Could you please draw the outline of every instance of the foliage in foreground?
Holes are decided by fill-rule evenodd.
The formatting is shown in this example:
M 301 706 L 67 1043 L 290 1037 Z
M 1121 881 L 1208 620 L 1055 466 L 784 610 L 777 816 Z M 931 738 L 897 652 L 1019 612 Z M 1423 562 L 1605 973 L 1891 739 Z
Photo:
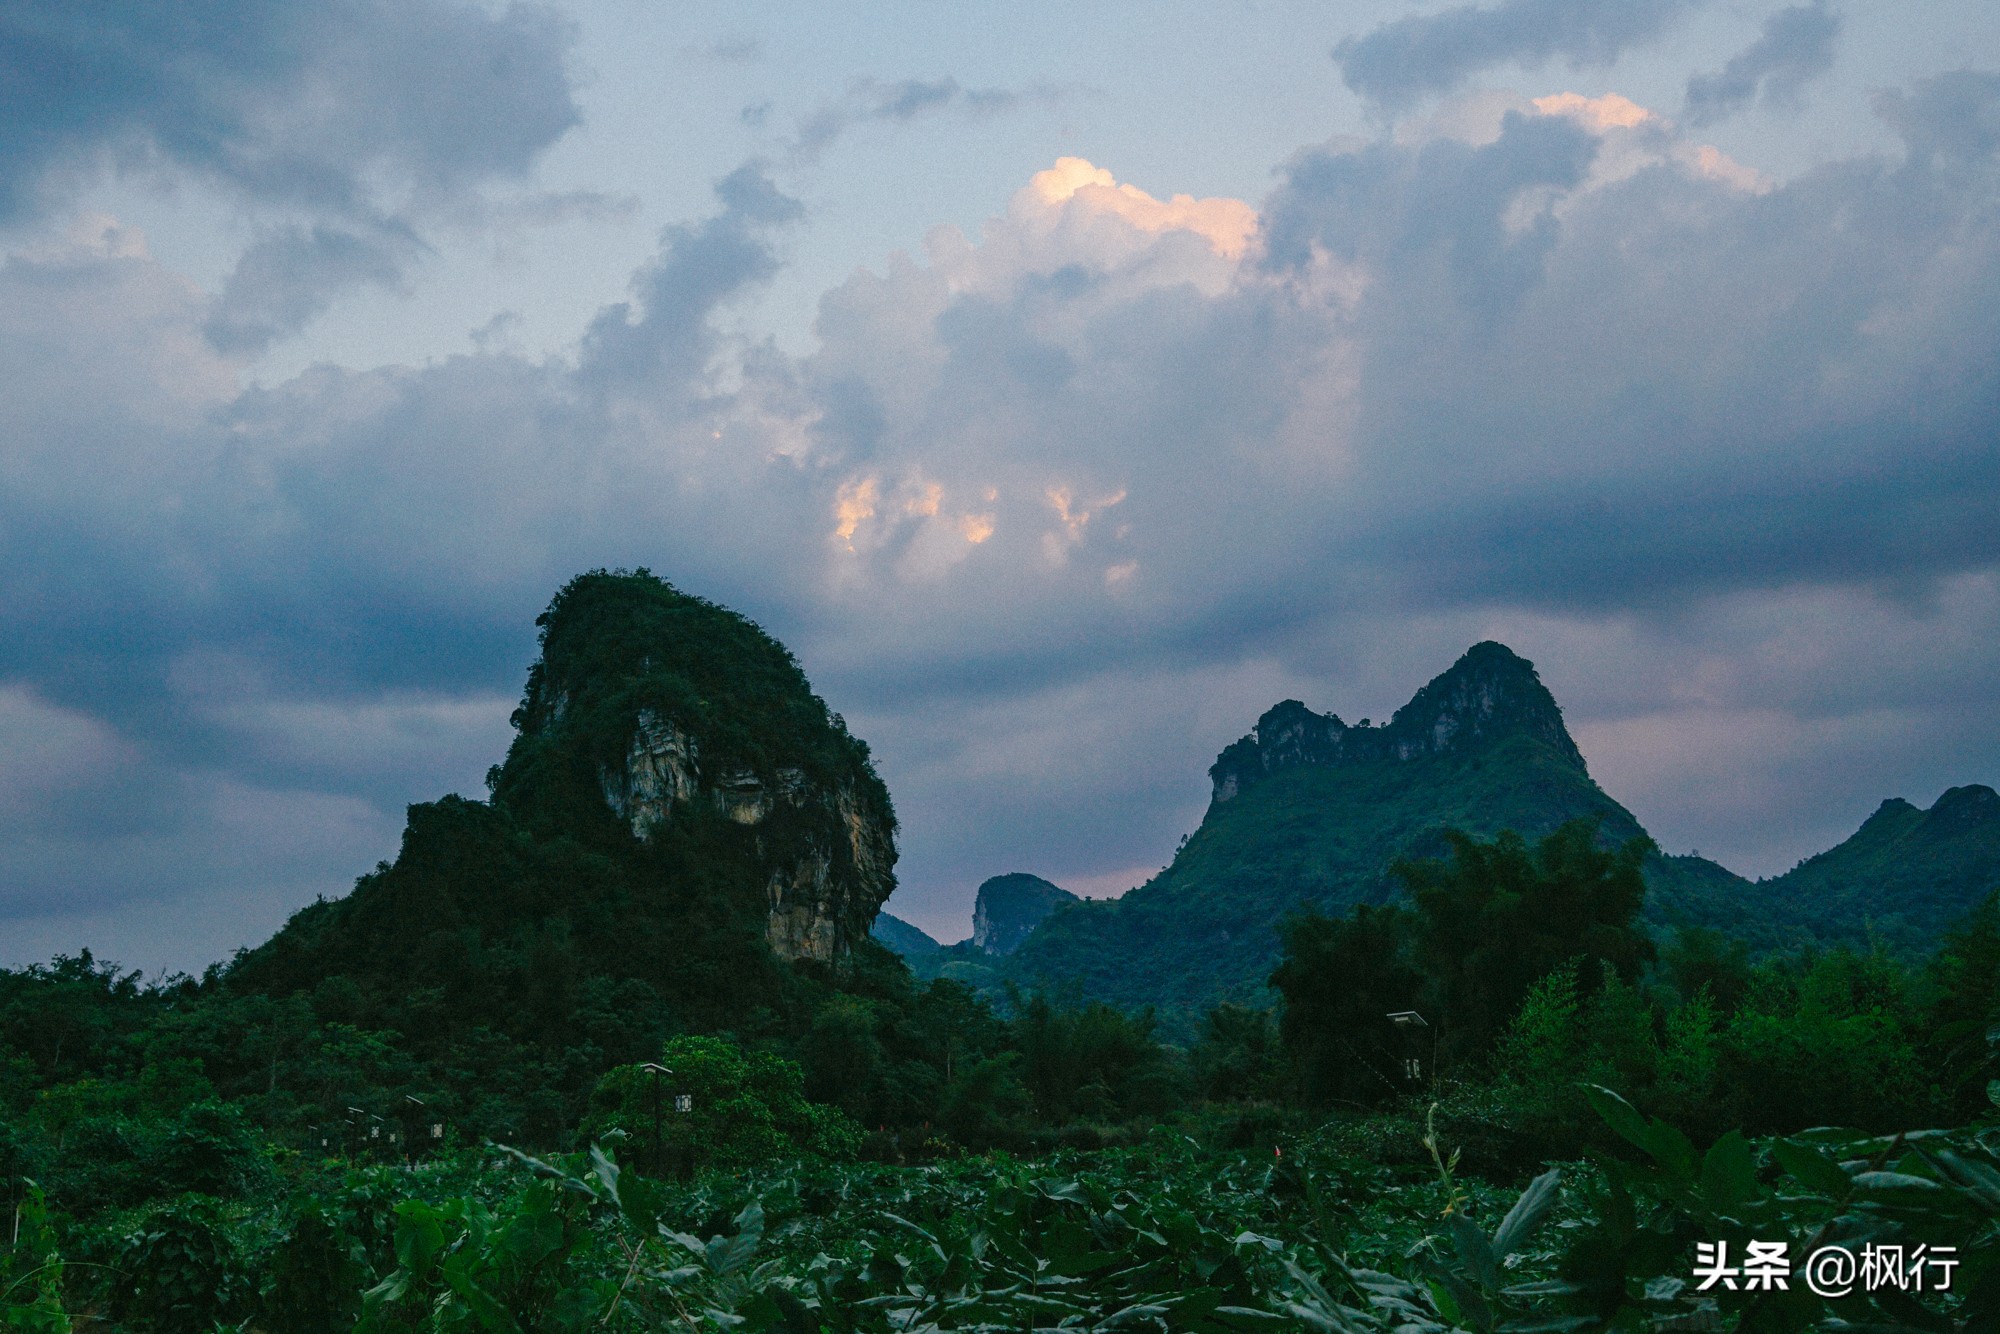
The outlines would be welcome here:
M 184 1201 L 68 1243 L 109 1258 L 107 1267 L 65 1266 L 55 1233 L 30 1196 L 22 1236 L 0 1264 L 0 1328 L 145 1330 L 432 1331 L 731 1330 L 866 1334 L 934 1330 L 1248 1331 L 1308 1329 L 1334 1334 L 1704 1329 L 1767 1331 L 1862 1329 L 1960 1334 L 2000 1324 L 2000 1159 L 1990 1134 L 1919 1132 L 1887 1137 L 1824 1130 L 1759 1143 L 1731 1131 L 1704 1149 L 1605 1089 L 1589 1090 L 1591 1104 L 1628 1150 L 1542 1173 L 1517 1195 L 1463 1176 L 1434 1124 L 1426 1137 L 1428 1173 L 1415 1175 L 1295 1147 L 1268 1160 L 1207 1153 L 1165 1131 L 1140 1149 L 1024 1162 L 1000 1155 L 915 1168 L 801 1163 L 675 1185 L 621 1169 L 613 1144 L 550 1160 L 514 1153 L 476 1173 L 374 1169 L 279 1218 Z M 1858 1252 L 1870 1243 L 1956 1247 L 1957 1271 L 1949 1294 L 1881 1290 L 1822 1300 L 1802 1282 L 1805 1257 L 1825 1245 Z M 1739 1256 L 1752 1240 L 1785 1243 L 1795 1271 L 1786 1290 L 1697 1290 L 1695 1244 L 1724 1241 Z

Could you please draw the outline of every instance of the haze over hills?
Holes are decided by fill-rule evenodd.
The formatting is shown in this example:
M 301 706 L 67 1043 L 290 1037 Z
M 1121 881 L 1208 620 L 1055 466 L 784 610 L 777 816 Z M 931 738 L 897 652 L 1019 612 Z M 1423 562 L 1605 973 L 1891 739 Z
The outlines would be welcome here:
M 1476 644 L 1381 726 L 1353 725 L 1289 699 L 1264 713 L 1253 732 L 1223 750 L 1210 770 L 1213 800 L 1200 826 L 1160 874 L 1118 900 L 1079 903 L 1039 924 L 1005 959 L 988 959 L 968 981 L 1055 987 L 1117 1004 L 1194 1011 L 1225 998 L 1258 999 L 1279 951 L 1279 927 L 1301 909 L 1339 916 L 1357 904 L 1385 902 L 1398 892 L 1390 868 L 1397 859 L 1440 855 L 1447 828 L 1487 839 L 1508 828 L 1536 840 L 1572 818 L 1595 817 L 1606 844 L 1645 836 L 1637 819 L 1597 785 L 1533 665 L 1496 642 Z M 1871 925 L 1886 943 L 1923 948 L 2000 883 L 2000 801 L 1988 787 L 1956 788 L 1925 813 L 1903 801 L 1888 801 L 1852 839 L 1780 877 L 1756 883 L 1698 856 L 1649 856 L 1647 916 L 1657 926 L 1708 926 L 1726 930 L 1760 947 L 1866 939 Z

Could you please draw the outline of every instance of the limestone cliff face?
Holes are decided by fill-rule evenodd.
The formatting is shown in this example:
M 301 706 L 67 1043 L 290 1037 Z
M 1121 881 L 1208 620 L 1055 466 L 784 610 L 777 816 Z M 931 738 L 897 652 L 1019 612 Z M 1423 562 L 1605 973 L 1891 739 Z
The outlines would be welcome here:
M 758 828 L 782 809 L 796 830 L 787 853 L 767 845 L 778 840 L 757 840 L 757 848 L 769 865 L 764 887 L 768 904 L 767 941 L 781 958 L 834 961 L 848 953 L 856 940 L 866 936 L 876 913 L 894 888 L 893 866 L 897 856 L 892 829 L 870 809 L 852 781 L 825 788 L 813 783 L 799 765 L 777 765 L 768 778 L 747 767 L 725 767 L 711 777 L 703 775 L 700 739 L 671 719 L 645 707 L 637 711 L 622 763 L 601 763 L 597 778 L 607 804 L 640 842 L 650 841 L 662 826 L 709 811 L 737 825 Z
M 1584 760 L 1564 727 L 1560 709 L 1529 663 L 1502 645 L 1489 641 L 1472 646 L 1452 667 L 1425 686 L 1384 726 L 1349 725 L 1333 714 L 1318 714 L 1297 700 L 1282 701 L 1260 717 L 1254 733 L 1225 748 L 1210 771 L 1213 801 L 1226 803 L 1251 784 L 1285 768 L 1386 760 L 1397 761 L 1472 749 L 1502 736 L 1524 734 L 1541 739 L 1582 769 Z
M 814 696 L 796 662 L 781 645 L 743 618 L 643 575 L 587 575 L 568 588 L 544 619 L 543 651 L 515 720 L 522 734 L 494 779 L 495 797 L 516 809 L 574 811 L 561 775 L 583 769 L 608 810 L 639 845 L 653 843 L 673 832 L 708 834 L 763 897 L 767 943 L 781 958 L 837 961 L 863 938 L 894 887 L 895 817 L 862 743 Z

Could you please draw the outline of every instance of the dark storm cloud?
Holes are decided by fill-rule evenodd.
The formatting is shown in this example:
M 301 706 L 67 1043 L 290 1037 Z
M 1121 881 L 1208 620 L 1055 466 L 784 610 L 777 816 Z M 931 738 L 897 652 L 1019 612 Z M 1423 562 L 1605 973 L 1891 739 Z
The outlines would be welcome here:
M 1766 21 L 1760 37 L 1716 73 L 1693 76 L 1687 85 L 1685 115 L 1691 125 L 1712 124 L 1747 107 L 1761 94 L 1767 105 L 1794 106 L 1803 83 L 1831 69 L 1842 20 L 1821 0 L 1780 10 Z
M 723 210 L 698 226 L 673 226 L 663 233 L 660 257 L 635 275 L 632 285 L 639 309 L 626 302 L 606 308 L 592 321 L 583 342 L 583 369 L 586 382 L 624 384 L 664 374 L 676 385 L 702 373 L 713 344 L 709 320 L 716 306 L 736 291 L 771 278 L 780 262 L 767 237 L 768 228 L 794 222 L 803 215 L 803 205 L 776 187 L 762 163 L 741 166 L 716 185 Z
M 1381 367 L 1360 393 L 1365 456 L 1401 462 L 1378 479 L 1351 555 L 1403 553 L 1408 594 L 1454 601 L 1493 598 L 1576 609 L 1667 602 L 1734 587 L 1917 577 L 1982 567 L 2000 557 L 2000 540 L 1987 516 L 2000 508 L 2000 458 L 1980 443 L 2000 433 L 2000 244 L 1981 202 L 1991 190 L 1922 168 L 1915 143 L 1909 163 L 1828 168 L 1765 195 L 1741 195 L 1719 184 L 1694 189 L 1664 170 L 1644 171 L 1575 202 L 1559 223 L 1561 240 L 1507 268 L 1504 250 L 1475 248 L 1481 274 L 1518 276 L 1504 324 L 1487 321 L 1461 275 L 1396 242 L 1370 267 L 1380 281 L 1359 313 L 1360 335 Z M 1330 199 L 1308 163 L 1272 210 L 1277 220 Z M 1313 234 L 1328 248 L 1356 243 L 1342 198 Z M 1493 212 L 1473 193 L 1469 209 L 1436 211 L 1442 226 L 1475 226 Z M 1398 192 L 1402 199 L 1441 197 L 1421 166 Z M 1923 323 L 1888 336 L 1881 326 L 1909 318 Z
M 392 750 L 411 730 L 477 731 L 486 757 L 475 769 L 454 751 L 451 767 L 475 775 L 494 759 L 493 707 L 462 717 L 426 691 L 511 697 L 533 641 L 524 629 L 563 577 L 594 564 L 642 564 L 653 548 L 634 539 L 662 514 L 659 503 L 627 492 L 634 478 L 660 475 L 660 459 L 623 437 L 611 418 L 636 409 L 682 425 L 701 402 L 697 381 L 715 346 L 709 320 L 718 305 L 771 271 L 775 261 L 757 233 L 795 215 L 798 206 L 749 168 L 718 185 L 723 207 L 710 222 L 668 232 L 658 261 L 635 279 L 638 306 L 610 309 L 595 325 L 579 370 L 495 354 L 454 358 L 422 371 L 312 372 L 280 387 L 229 398 L 231 374 L 205 347 L 206 303 L 141 256 L 112 253 L 117 237 L 44 260 L 10 260 L 0 278 L 0 363 L 28 378 L 0 411 L 0 424 L 19 442 L 0 487 L 0 588 L 10 632 L 0 644 L 0 679 L 29 683 L 43 704 L 101 720 L 135 748 L 126 768 L 139 774 L 218 765 L 243 778 L 286 786 L 327 781 L 395 803 L 417 797 L 428 780 L 365 760 L 330 759 L 328 750 L 364 716 Z M 75 809 L 101 805 L 80 788 Z M 712 534 L 719 566 L 727 536 Z M 708 526 L 692 515 L 683 536 Z
M 1467 5 L 1428 15 L 1404 17 L 1342 41 L 1332 52 L 1348 87 L 1374 105 L 1395 111 L 1426 96 L 1452 90 L 1485 69 L 1508 63 L 1536 67 L 1560 56 L 1576 67 L 1609 65 L 1628 47 L 1650 40 L 1701 0 L 1505 0 L 1492 7 Z
M 1448 139 L 1436 141 L 1415 154 L 1385 144 L 1360 153 L 1308 154 L 1293 167 L 1287 188 L 1266 206 L 1272 263 L 1297 269 L 1315 244 L 1349 260 L 1364 259 L 1396 281 L 1420 284 L 1431 274 L 1447 278 L 1457 310 L 1482 322 L 1503 318 L 1541 281 L 1548 254 L 1561 238 L 1563 229 L 1545 209 L 1511 226 L 1506 207 L 1528 190 L 1565 190 L 1581 181 L 1599 150 L 1596 138 L 1568 118 L 1506 113 L 1498 139 L 1478 147 Z
M 417 252 L 412 219 L 459 199 L 485 181 L 520 176 L 540 152 L 579 120 L 563 61 L 573 34 L 553 10 L 518 4 L 498 13 L 455 0 L 337 0 L 315 5 L 290 0 L 147 0 L 141 3 L 11 5 L 0 16 L 0 225 L 29 219 L 113 170 L 188 176 L 223 187 L 244 210 L 285 214 L 244 252 L 207 325 L 218 349 L 252 353 L 297 330 L 344 291 L 363 284 L 393 285 Z
M 578 119 L 562 60 L 571 37 L 567 24 L 548 9 L 518 4 L 498 14 L 449 0 L 337 0 L 313 5 L 286 0 L 141 0 L 135 3 L 9 5 L 0 19 L 0 222 L 17 218 L 103 161 L 167 160 L 265 201 L 356 214 L 372 210 L 364 171 L 387 167 L 418 188 L 450 189 L 486 175 L 516 173 Z

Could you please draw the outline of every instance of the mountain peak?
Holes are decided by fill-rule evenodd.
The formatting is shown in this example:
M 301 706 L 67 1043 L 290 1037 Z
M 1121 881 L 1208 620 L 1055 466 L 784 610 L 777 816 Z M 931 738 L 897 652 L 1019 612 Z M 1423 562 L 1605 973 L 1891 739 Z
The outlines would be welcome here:
M 1398 745 L 1414 745 L 1417 753 L 1437 753 L 1502 734 L 1524 732 L 1545 741 L 1580 767 L 1585 762 L 1565 728 L 1559 706 L 1540 680 L 1532 663 L 1496 641 L 1483 641 L 1470 647 L 1451 667 L 1427 684 L 1393 717 L 1388 730 L 1405 733 Z
M 2000 825 L 2000 793 L 1985 785 L 1973 784 L 1949 789 L 1941 795 L 1926 814 L 1929 822 L 1935 825 L 1968 827 L 1989 824 Z
M 1253 733 L 1226 747 L 1210 770 L 1215 801 L 1227 801 L 1248 784 L 1287 767 L 1373 761 L 1401 761 L 1470 749 L 1505 736 L 1526 734 L 1544 742 L 1582 770 L 1583 758 L 1568 734 L 1558 705 L 1539 679 L 1532 663 L 1496 641 L 1483 641 L 1470 647 L 1452 666 L 1424 686 L 1384 726 L 1348 725 L 1334 713 L 1318 714 L 1298 700 L 1284 700 L 1261 715 Z
M 1080 901 L 1077 896 L 1042 878 L 1027 873 L 1011 873 L 990 878 L 977 889 L 972 945 L 987 954 L 1004 955 L 1011 953 L 1038 924 L 1061 907 Z
M 519 731 L 505 762 L 490 774 L 494 802 L 537 831 L 610 841 L 620 856 L 637 846 L 702 838 L 730 851 L 767 905 L 767 941 L 781 958 L 839 959 L 862 936 L 894 885 L 895 821 L 890 799 L 861 744 L 814 693 L 792 653 L 749 619 L 641 571 L 593 571 L 571 580 L 539 619 L 542 649 L 513 720 Z

